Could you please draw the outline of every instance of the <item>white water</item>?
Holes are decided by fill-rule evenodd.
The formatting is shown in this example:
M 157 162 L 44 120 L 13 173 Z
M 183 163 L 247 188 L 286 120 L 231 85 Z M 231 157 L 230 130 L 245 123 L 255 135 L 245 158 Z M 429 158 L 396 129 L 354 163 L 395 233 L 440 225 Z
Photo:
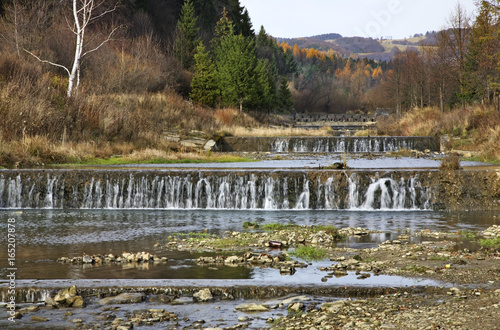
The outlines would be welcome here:
M 260 173 L 225 172 L 195 175 L 181 172 L 149 175 L 147 171 L 113 176 L 94 175 L 89 171 L 89 177 L 77 181 L 55 171 L 43 177 L 39 176 L 37 180 L 27 174 L 10 177 L 0 174 L 0 208 L 38 208 L 59 209 L 70 208 L 93 209 L 218 209 L 309 210 L 313 209 L 334 210 L 342 209 L 363 210 L 386 209 L 390 210 L 419 209 L 430 209 L 431 189 L 423 186 L 416 176 L 394 178 L 373 176 L 367 185 L 367 178 L 362 179 L 362 174 L 354 173 L 349 175 L 338 172 L 328 177 L 311 181 L 309 174 L 300 172 Z
M 374 153 L 396 151 L 404 149 L 422 149 L 418 143 L 431 138 L 419 137 L 345 137 L 315 138 L 292 138 L 276 138 L 272 143 L 271 148 L 271 152 L 282 153 L 292 152 L 297 153 L 342 153 L 346 152 L 353 153 Z

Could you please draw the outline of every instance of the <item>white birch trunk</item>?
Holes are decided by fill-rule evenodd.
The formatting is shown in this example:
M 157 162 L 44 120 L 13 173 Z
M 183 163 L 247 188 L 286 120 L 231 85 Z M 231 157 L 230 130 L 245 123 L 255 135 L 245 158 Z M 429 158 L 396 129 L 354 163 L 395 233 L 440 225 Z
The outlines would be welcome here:
M 84 0 L 81 8 L 78 11 L 77 4 L 78 0 L 73 0 L 73 14 L 75 22 L 75 29 L 76 39 L 75 52 L 73 64 L 70 73 L 68 81 L 68 85 L 67 96 L 71 98 L 74 89 L 78 89 L 79 85 L 79 79 L 77 79 L 77 76 L 80 66 L 83 49 L 84 34 L 86 25 L 91 14 L 93 4 L 93 0 Z M 80 22 L 79 11 L 81 11 L 82 18 L 82 22 Z M 87 19 L 87 13 L 90 16 Z M 75 79 L 76 81 L 76 87 L 75 84 Z
M 74 21 L 74 26 L 71 28 L 76 37 L 75 52 L 73 62 L 71 69 L 62 65 L 41 59 L 34 54 L 26 50 L 24 50 L 42 62 L 51 64 L 51 65 L 62 68 L 68 73 L 68 82 L 67 97 L 70 98 L 78 88 L 80 84 L 80 71 L 81 61 L 83 57 L 97 50 L 106 43 L 111 40 L 111 38 L 114 33 L 120 27 L 115 27 L 108 35 L 108 37 L 95 48 L 84 52 L 84 41 L 85 31 L 88 25 L 92 22 L 115 10 L 116 6 L 115 7 L 105 11 L 96 17 L 92 17 L 93 11 L 96 7 L 102 5 L 102 2 L 95 4 L 95 0 L 72 0 L 72 9 Z

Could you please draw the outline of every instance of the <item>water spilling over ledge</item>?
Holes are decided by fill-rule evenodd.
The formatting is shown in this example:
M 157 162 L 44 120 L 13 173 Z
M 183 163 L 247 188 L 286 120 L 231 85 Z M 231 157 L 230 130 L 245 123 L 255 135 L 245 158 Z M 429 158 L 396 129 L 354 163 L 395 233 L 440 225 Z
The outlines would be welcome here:
M 470 209 L 474 208 L 495 209 L 499 207 L 500 176 L 494 171 L 464 171 L 448 173 L 437 171 L 391 171 L 386 173 L 370 171 L 321 171 L 313 170 L 261 171 L 195 170 L 147 171 L 129 170 L 0 170 L 0 208 L 97 209 L 192 209 L 317 210 L 375 210 L 379 209 L 406 210 L 441 209 Z
M 286 153 L 290 152 L 299 153 L 382 153 L 406 149 L 424 151 L 424 150 L 439 151 L 440 147 L 438 139 L 434 137 L 271 137 L 226 137 L 220 139 L 215 148 L 215 150 L 229 152 L 233 151 L 237 152 L 248 151 Z

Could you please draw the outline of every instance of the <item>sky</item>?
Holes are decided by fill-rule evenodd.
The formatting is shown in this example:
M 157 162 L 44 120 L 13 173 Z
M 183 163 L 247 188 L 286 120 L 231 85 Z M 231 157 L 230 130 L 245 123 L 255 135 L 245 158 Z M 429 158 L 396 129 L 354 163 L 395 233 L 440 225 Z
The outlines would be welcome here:
M 273 37 L 294 38 L 330 33 L 338 33 L 345 37 L 359 36 L 377 38 L 381 37 L 398 39 L 407 38 L 417 33 L 440 30 L 449 26 L 448 22 L 451 14 L 455 11 L 458 3 L 466 10 L 468 14 L 473 15 L 476 8 L 473 0 L 307 0 L 240 0 L 241 5 L 246 7 L 250 15 L 254 30 L 258 33 L 262 24 L 267 33 Z

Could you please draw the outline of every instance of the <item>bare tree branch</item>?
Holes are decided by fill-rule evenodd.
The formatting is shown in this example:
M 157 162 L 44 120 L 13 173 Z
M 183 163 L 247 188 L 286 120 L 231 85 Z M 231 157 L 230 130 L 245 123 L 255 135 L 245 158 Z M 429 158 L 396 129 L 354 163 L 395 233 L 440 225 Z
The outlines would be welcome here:
M 117 27 L 115 27 L 110 33 L 107 38 L 96 47 L 95 48 L 88 51 L 87 51 L 81 55 L 82 58 L 87 55 L 93 52 L 98 50 L 100 48 L 105 44 L 110 41 L 115 40 L 111 38 L 114 33 L 120 28 L 122 27 L 120 26 Z
M 69 76 L 70 72 L 69 69 L 62 65 L 46 60 L 40 59 L 38 56 L 31 52 L 25 49 L 22 49 L 26 52 L 34 57 L 39 61 L 43 63 L 45 63 L 61 68 L 65 70 L 68 74 Z

